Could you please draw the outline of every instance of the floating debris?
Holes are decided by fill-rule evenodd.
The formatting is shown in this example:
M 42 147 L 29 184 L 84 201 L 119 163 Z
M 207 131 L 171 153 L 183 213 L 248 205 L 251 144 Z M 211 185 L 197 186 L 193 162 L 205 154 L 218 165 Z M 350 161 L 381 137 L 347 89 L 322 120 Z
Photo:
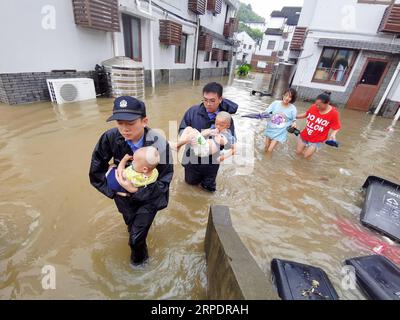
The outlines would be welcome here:
M 342 175 L 350 176 L 352 175 L 350 171 L 346 169 L 340 168 L 339 171 Z
M 320 285 L 320 283 L 316 280 L 312 280 L 311 284 L 311 288 L 310 289 L 304 290 L 302 292 L 302 296 L 309 296 L 316 295 L 321 297 L 325 299 L 329 299 L 329 297 L 327 296 L 325 296 L 321 293 L 317 291 L 317 290 Z

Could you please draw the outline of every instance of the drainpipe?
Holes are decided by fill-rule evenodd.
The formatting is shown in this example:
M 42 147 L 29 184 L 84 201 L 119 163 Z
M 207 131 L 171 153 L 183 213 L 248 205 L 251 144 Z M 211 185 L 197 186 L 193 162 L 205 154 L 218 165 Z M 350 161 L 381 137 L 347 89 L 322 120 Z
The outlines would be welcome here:
M 400 70 L 400 62 L 399 62 L 395 71 L 385 92 L 376 109 L 374 113 L 376 115 L 379 113 L 389 93 L 392 88 L 398 74 L 399 74 Z
M 115 34 L 114 32 L 111 32 L 112 41 L 112 45 L 113 57 L 118 56 L 118 49 L 117 49 L 118 47 L 116 39 Z
M 193 64 L 194 65 L 193 70 L 193 81 L 197 80 L 196 79 L 197 68 L 198 60 L 198 46 L 200 22 L 200 18 L 198 16 L 197 18 L 197 27 L 196 31 L 195 42 Z
M 149 26 L 150 50 L 150 57 L 151 75 L 151 79 L 152 87 L 154 90 L 155 86 L 155 79 L 154 60 L 154 48 L 153 29 L 153 23 L 151 19 L 149 22 Z M 149 0 L 149 13 L 152 17 L 152 0 Z

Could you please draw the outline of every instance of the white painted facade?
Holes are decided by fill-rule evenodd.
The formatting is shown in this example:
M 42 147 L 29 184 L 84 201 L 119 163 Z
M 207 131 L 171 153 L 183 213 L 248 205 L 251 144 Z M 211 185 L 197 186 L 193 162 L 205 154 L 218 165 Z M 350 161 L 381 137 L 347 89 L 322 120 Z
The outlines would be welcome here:
M 274 51 L 284 51 L 283 55 L 278 57 L 280 59 L 285 62 L 289 61 L 290 50 L 289 49 L 291 40 L 292 40 L 295 29 L 295 26 L 290 26 L 285 24 L 286 20 L 285 18 L 277 17 L 271 17 L 268 23 L 268 29 L 279 29 L 286 33 L 288 37 L 284 37 L 280 35 L 276 35 L 264 34 L 262 43 L 256 51 L 255 54 L 265 56 L 271 56 Z M 275 45 L 273 49 L 268 49 L 268 45 L 270 41 L 275 41 Z
M 188 22 L 166 12 L 155 6 L 152 7 L 152 13 L 154 20 L 144 18 L 141 10 L 147 12 L 149 11 L 147 2 L 139 1 L 140 6 L 138 8 L 135 0 L 119 0 L 120 4 L 128 9 L 125 13 L 134 17 L 140 18 L 141 26 L 142 62 L 145 70 L 151 69 L 150 60 L 150 43 L 153 42 L 154 48 L 154 66 L 155 70 L 166 69 L 192 69 L 194 66 L 194 56 L 196 31 L 197 27 L 196 22 L 196 15 L 187 9 L 187 1 L 179 1 L 175 0 L 167 1 L 159 0 L 154 2 L 169 11 L 190 21 Z M 182 32 L 188 36 L 187 43 L 186 59 L 185 63 L 175 63 L 175 46 L 167 46 L 160 43 L 159 38 L 160 34 L 159 19 L 168 19 L 182 24 Z M 114 33 L 116 45 L 116 56 L 125 56 L 124 39 L 123 32 Z M 150 39 L 150 24 L 152 24 L 153 33 L 153 37 Z
M 338 92 L 345 92 L 361 58 L 359 54 L 352 71 L 345 85 L 336 85 L 313 82 L 313 77 L 323 49 L 324 48 L 317 45 L 319 38 L 325 38 L 355 40 L 365 41 L 377 43 L 400 44 L 400 40 L 395 36 L 390 34 L 377 32 L 387 5 L 366 3 L 360 3 L 356 0 L 338 0 L 334 1 L 314 0 L 305 0 L 298 26 L 308 28 L 308 34 L 304 44 L 304 48 L 298 61 L 297 70 L 293 83 L 294 86 L 298 86 Z M 393 88 L 390 92 L 388 98 L 396 101 L 400 101 L 400 79 L 397 79 Z M 395 3 L 400 3 L 400 0 L 396 0 Z
M 256 41 L 247 34 L 248 33 L 244 31 L 239 33 L 236 36 L 236 40 L 240 41 L 239 42 L 239 47 L 237 50 L 237 61 L 243 61 L 243 56 L 244 58 L 244 62 L 250 64 L 251 62 L 252 56 L 254 53 L 256 49 Z
M 94 70 L 95 65 L 114 56 L 125 56 L 122 20 L 121 24 L 121 32 L 112 33 L 85 28 L 76 25 L 74 19 L 72 0 L 16 0 L 14 1 L 0 1 L 0 25 L 1 29 L 0 38 L 1 43 L 6 44 L 0 51 L 0 73 L 45 72 L 58 69 L 72 69 L 80 71 Z M 151 69 L 150 56 L 150 42 L 154 44 L 154 69 L 194 69 L 197 23 L 197 16 L 188 9 L 188 0 L 154 0 L 152 8 L 153 20 L 148 19 L 148 2 L 136 0 L 119 0 L 120 7 L 127 9 L 126 13 L 140 19 L 141 25 L 141 38 L 142 62 L 146 70 Z M 165 46 L 159 42 L 159 19 L 170 19 L 183 25 L 183 33 L 187 34 L 187 46 L 185 63 L 175 63 L 175 46 Z M 207 11 L 205 15 L 199 16 L 200 25 L 212 30 L 220 35 L 221 39 L 214 39 L 214 47 L 222 49 L 231 49 L 224 43 L 223 32 L 225 21 L 234 16 L 238 5 L 237 1 L 224 0 L 221 13 L 215 15 Z M 197 68 L 227 68 L 228 62 L 217 63 L 213 61 L 208 62 L 204 61 L 205 52 L 199 51 Z M 152 25 L 153 35 L 150 39 L 150 25 Z M 157 5 L 162 6 L 165 10 L 159 9 Z M 3 32 L 10 29 L 12 32 Z M 228 4 L 230 9 L 227 11 Z
M 0 52 L 0 73 L 47 72 L 57 69 L 74 69 L 80 71 L 93 70 L 95 65 L 113 56 L 112 37 L 111 33 L 78 27 L 75 25 L 73 13 L 72 1 L 60 0 L 16 0 L 12 1 L 0 1 L 0 42 L 2 46 Z
M 265 22 L 244 22 L 245 25 L 253 29 L 256 29 L 262 32 L 264 32 L 266 30 L 267 26 Z

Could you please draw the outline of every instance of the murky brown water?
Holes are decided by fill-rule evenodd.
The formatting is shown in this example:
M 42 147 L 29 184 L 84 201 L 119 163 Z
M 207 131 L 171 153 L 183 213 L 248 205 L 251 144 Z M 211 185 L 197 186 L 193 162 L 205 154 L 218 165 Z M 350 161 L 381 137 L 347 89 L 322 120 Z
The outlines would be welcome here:
M 149 235 L 150 264 L 144 271 L 132 271 L 128 264 L 129 251 L 126 228 L 112 201 L 107 199 L 89 185 L 88 170 L 92 150 L 100 134 L 113 125 L 104 122 L 112 110 L 110 98 L 94 102 L 59 106 L 46 103 L 15 107 L 0 105 L 0 256 L 0 299 L 7 299 L 199 299 L 206 298 L 206 270 L 203 246 L 209 204 L 230 205 L 234 224 L 240 235 L 262 269 L 269 275 L 269 265 L 272 258 L 291 259 L 325 268 L 342 299 L 359 299 L 363 296 L 357 291 L 341 290 L 341 262 L 346 258 L 371 253 L 372 248 L 344 234 L 337 224 L 337 219 L 346 219 L 350 225 L 358 226 L 359 213 L 363 198 L 359 190 L 367 176 L 373 174 L 395 179 L 400 176 L 399 165 L 400 136 L 399 127 L 392 133 L 383 132 L 391 121 L 349 110 L 340 110 L 344 129 L 340 135 L 341 149 L 325 148 L 310 162 L 297 159 L 294 153 L 295 136 L 270 159 L 264 154 L 262 146 L 262 123 L 236 116 L 235 120 L 241 149 L 252 147 L 251 136 L 255 136 L 255 150 L 239 158 L 245 165 L 224 165 L 218 179 L 219 192 L 212 196 L 184 184 L 182 167 L 177 164 L 172 187 L 169 207 L 158 214 Z M 200 101 L 202 84 L 183 83 L 171 86 L 159 86 L 154 93 L 148 93 L 146 102 L 151 126 L 169 132 L 169 121 L 179 121 L 187 107 Z M 251 97 L 248 90 L 254 85 L 244 82 L 234 82 L 233 86 L 227 86 L 225 96 L 240 104 L 239 114 L 262 110 L 270 100 Z M 41 270 L 44 265 L 53 265 L 56 269 L 56 290 L 43 290 L 41 283 Z M 299 109 L 303 110 L 309 105 L 298 102 Z M 373 237 L 374 233 L 360 227 L 367 234 Z

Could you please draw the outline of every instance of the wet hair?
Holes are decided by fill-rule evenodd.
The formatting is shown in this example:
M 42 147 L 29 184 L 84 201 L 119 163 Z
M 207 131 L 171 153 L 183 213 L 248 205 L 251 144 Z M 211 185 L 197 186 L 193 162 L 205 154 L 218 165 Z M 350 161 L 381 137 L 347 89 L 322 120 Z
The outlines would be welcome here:
M 210 83 L 208 83 L 203 89 L 203 94 L 206 93 L 215 93 L 220 97 L 222 97 L 223 93 L 223 88 L 221 84 L 214 82 Z
M 228 112 L 222 111 L 218 113 L 216 117 L 216 120 L 220 120 L 230 125 L 231 123 L 232 117 Z
M 317 96 L 316 100 L 321 100 L 322 102 L 322 103 L 326 104 L 330 103 L 331 99 L 331 92 L 327 91 L 325 91 L 325 92 Z
M 291 97 L 291 99 L 290 103 L 292 103 L 292 104 L 296 102 L 297 98 L 297 91 L 293 88 L 288 88 L 283 94 L 283 96 L 289 93 Z

